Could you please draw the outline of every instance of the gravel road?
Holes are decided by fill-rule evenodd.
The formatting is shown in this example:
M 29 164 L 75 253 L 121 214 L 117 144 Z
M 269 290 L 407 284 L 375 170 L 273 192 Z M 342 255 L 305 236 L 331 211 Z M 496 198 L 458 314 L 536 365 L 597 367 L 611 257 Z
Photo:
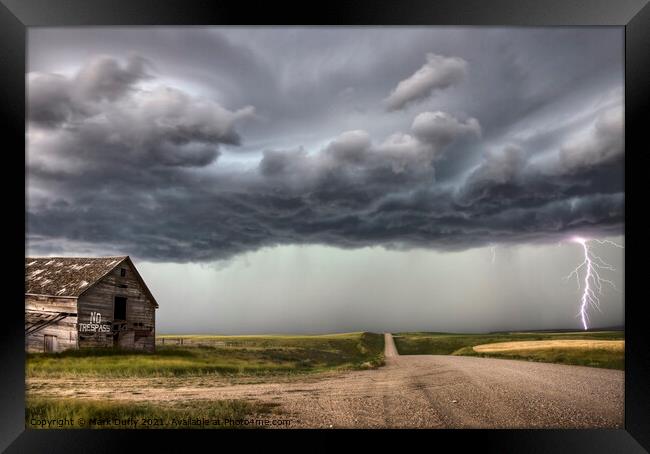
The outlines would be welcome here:
M 212 382 L 205 378 L 113 380 L 109 383 L 99 380 L 83 380 L 83 395 L 70 386 L 55 379 L 30 379 L 27 384 L 29 395 L 50 395 L 156 401 L 204 399 L 244 399 L 277 404 L 274 412 L 292 420 L 290 427 L 363 427 L 474 428 L 622 428 L 624 424 L 624 371 L 554 364 L 472 357 L 429 355 L 399 356 L 390 333 L 386 335 L 386 365 L 378 369 L 317 376 L 271 383 L 235 384 Z

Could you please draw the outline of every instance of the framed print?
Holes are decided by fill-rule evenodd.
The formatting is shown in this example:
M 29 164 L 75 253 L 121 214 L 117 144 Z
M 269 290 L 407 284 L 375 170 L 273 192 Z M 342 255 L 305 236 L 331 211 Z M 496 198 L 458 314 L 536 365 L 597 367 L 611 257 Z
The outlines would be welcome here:
M 630 189 L 641 171 L 643 113 L 647 110 L 650 7 L 643 0 L 614 3 L 602 1 L 339 2 L 303 10 L 280 4 L 246 6 L 225 2 L 53 2 L 1 0 L 2 117 L 8 137 L 6 176 L 8 246 L 25 260 L 23 276 L 11 265 L 4 281 L 11 291 L 4 341 L 2 448 L 9 452 L 110 450 L 119 445 L 162 443 L 165 448 L 250 434 L 245 440 L 310 433 L 328 442 L 330 432 L 380 440 L 387 434 L 498 452 L 643 452 L 650 446 L 647 335 L 643 326 L 644 244 L 628 222 L 631 204 L 643 191 Z

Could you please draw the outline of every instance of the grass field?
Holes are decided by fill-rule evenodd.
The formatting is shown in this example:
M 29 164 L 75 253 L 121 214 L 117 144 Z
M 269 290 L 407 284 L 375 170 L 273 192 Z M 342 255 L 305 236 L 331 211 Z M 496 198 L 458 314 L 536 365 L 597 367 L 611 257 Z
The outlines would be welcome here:
M 616 369 L 624 369 L 624 346 L 619 343 L 619 348 L 613 348 L 596 343 L 575 345 L 575 340 L 624 340 L 623 331 L 601 331 L 599 332 L 525 332 L 473 334 L 432 333 L 420 332 L 395 334 L 394 338 L 399 354 L 430 354 L 490 357 L 569 364 Z M 526 348 L 527 344 L 519 344 L 519 349 L 513 344 L 506 350 L 498 351 L 494 348 L 474 350 L 474 347 L 487 344 L 528 342 L 531 341 L 570 341 L 563 343 L 547 343 L 536 348 Z
M 505 353 L 513 351 L 533 351 L 557 348 L 560 349 L 576 349 L 580 350 L 591 349 L 600 349 L 620 352 L 624 352 L 624 341 L 620 340 L 599 340 L 568 339 L 564 340 L 544 340 L 526 341 L 502 342 L 478 345 L 472 347 L 475 352 L 482 353 Z
M 26 403 L 25 426 L 32 429 L 119 429 L 130 428 L 143 429 L 242 428 L 251 427 L 250 421 L 245 424 L 242 420 L 247 420 L 266 417 L 269 407 L 242 401 L 194 401 L 178 404 L 121 403 L 92 400 L 28 398 Z
M 339 369 L 356 369 L 377 367 L 383 363 L 384 340 L 382 334 L 366 333 L 348 333 L 341 334 L 314 336 L 169 336 L 170 341 L 182 337 L 184 341 L 183 345 L 158 345 L 154 354 L 128 352 L 112 350 L 81 350 L 50 354 L 29 354 L 26 363 L 26 373 L 28 377 L 52 377 L 85 376 L 118 377 L 175 376 L 216 374 L 226 376 L 260 376 L 309 373 Z

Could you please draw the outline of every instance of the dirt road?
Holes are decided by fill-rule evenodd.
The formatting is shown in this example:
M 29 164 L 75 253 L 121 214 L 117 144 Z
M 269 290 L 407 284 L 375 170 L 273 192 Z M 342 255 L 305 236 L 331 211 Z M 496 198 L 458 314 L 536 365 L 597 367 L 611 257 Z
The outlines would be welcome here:
M 385 344 L 385 348 L 384 355 L 386 360 L 395 358 L 399 356 L 399 354 L 396 348 L 393 337 L 390 333 L 385 333 L 384 336 Z
M 52 379 L 30 379 L 27 384 L 30 395 L 51 395 L 96 398 L 164 401 L 202 399 L 245 399 L 278 404 L 274 411 L 292 419 L 292 427 L 418 427 L 441 428 L 502 428 L 533 427 L 538 428 L 623 427 L 624 403 L 624 375 L 622 371 L 574 366 L 485 358 L 428 355 L 398 356 L 391 334 L 386 334 L 386 366 L 374 370 L 329 374 L 284 382 L 241 384 L 233 385 L 206 377 L 169 379 L 163 378 L 100 380 L 79 379 L 75 382 Z

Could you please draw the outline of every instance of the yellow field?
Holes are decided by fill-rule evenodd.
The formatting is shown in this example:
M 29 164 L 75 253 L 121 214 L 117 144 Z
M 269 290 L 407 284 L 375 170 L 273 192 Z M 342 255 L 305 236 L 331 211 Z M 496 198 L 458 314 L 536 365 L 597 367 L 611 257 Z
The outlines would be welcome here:
M 504 353 L 516 351 L 528 351 L 556 349 L 606 350 L 616 352 L 624 352 L 624 340 L 564 340 L 519 341 L 513 342 L 504 342 L 485 344 L 473 346 L 473 350 L 479 353 Z

